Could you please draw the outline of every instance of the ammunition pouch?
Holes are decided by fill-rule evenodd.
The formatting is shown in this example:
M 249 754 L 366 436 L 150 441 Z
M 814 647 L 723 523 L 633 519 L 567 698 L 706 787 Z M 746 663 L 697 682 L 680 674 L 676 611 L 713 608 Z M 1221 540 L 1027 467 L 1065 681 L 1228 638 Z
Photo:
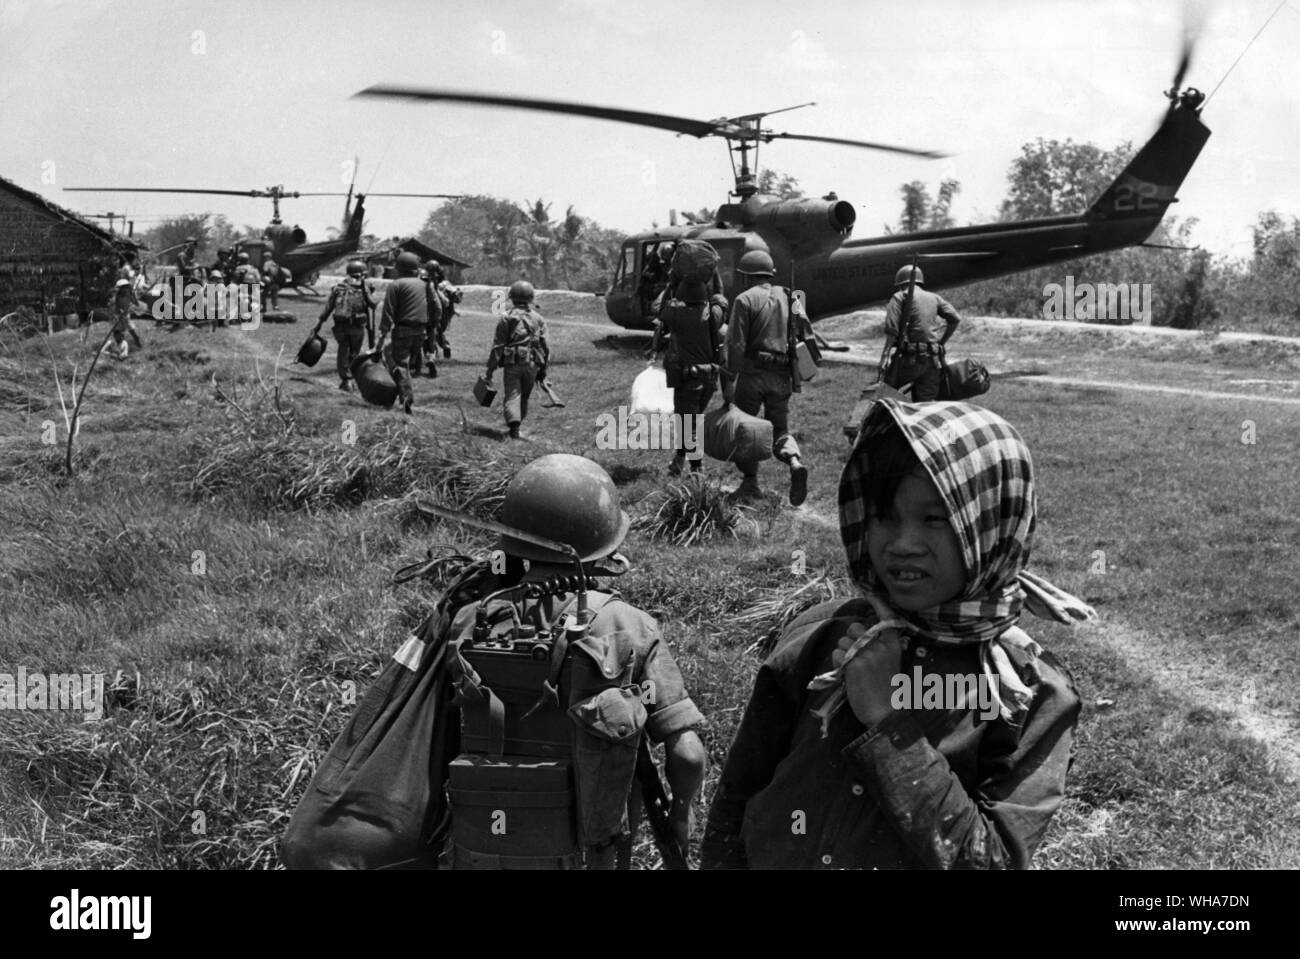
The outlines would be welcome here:
M 912 342 L 904 341 L 899 348 L 900 353 L 910 360 L 915 360 L 925 357 L 942 357 L 945 351 L 943 345 L 937 342 Z
M 637 750 L 647 719 L 640 686 L 609 688 L 571 707 L 567 712 L 576 727 L 573 754 L 579 799 L 579 831 L 588 843 L 601 843 L 620 835 L 624 828 L 626 802 L 612 803 L 582 802 L 583 796 L 628 796 L 636 769 Z

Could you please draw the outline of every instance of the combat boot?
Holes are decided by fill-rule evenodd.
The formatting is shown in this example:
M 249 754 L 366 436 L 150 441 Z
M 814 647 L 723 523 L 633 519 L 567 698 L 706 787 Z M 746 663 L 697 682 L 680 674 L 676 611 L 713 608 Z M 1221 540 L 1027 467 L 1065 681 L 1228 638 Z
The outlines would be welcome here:
M 520 432 L 520 428 L 519 424 L 510 424 L 508 430 L 508 435 L 510 439 L 517 440 L 521 440 Z
M 807 496 L 808 470 L 799 457 L 795 456 L 789 460 L 790 474 L 789 503 L 797 507 L 803 504 Z
M 685 460 L 684 456 L 679 454 L 672 459 L 668 468 L 668 474 L 672 477 L 680 477 L 683 471 L 683 465 Z
M 353 389 L 351 382 L 348 380 L 341 380 L 338 389 L 345 392 L 349 392 Z
M 763 493 L 758 484 L 756 476 L 745 476 L 741 484 L 729 494 L 729 498 L 736 501 L 751 501 L 763 499 Z

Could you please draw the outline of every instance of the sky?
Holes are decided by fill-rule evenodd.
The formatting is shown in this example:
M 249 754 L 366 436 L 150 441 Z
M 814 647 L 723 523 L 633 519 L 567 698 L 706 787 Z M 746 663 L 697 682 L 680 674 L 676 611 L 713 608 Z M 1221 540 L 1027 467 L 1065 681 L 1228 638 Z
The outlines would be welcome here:
M 1187 83 L 1210 92 L 1277 6 L 1277 0 L 1228 0 L 1199 4 L 1130 0 L 827 0 L 726 2 L 593 0 L 369 0 L 222 0 L 0 0 L 0 175 L 80 212 L 128 211 L 143 230 L 161 216 L 205 211 L 224 214 L 237 225 L 266 223 L 270 201 L 231 197 L 63 192 L 64 186 L 129 186 L 346 191 L 358 156 L 358 190 L 487 194 L 525 203 L 541 198 L 560 216 L 569 205 L 607 227 L 632 232 L 667 224 L 669 212 L 725 203 L 733 179 L 724 142 L 600 120 L 460 105 L 352 98 L 377 82 L 570 100 L 703 119 L 817 103 L 766 121 L 776 131 L 852 138 L 950 152 L 949 160 L 928 160 L 821 144 L 778 141 L 761 149 L 762 164 L 795 177 L 810 196 L 834 190 L 858 210 L 854 236 L 875 236 L 899 218 L 901 183 L 957 178 L 962 188 L 952 210 L 959 225 L 993 220 L 1006 190 L 1006 173 L 1023 144 L 1038 138 L 1139 145 L 1153 132 L 1165 107 L 1186 17 L 1203 22 Z M 1262 210 L 1300 213 L 1300 2 L 1289 0 L 1206 105 L 1202 117 L 1213 133 L 1171 212 L 1199 220 L 1192 239 L 1219 254 L 1249 255 L 1251 226 Z M 413 234 L 439 201 L 377 197 L 368 204 L 367 230 L 381 236 Z M 282 213 L 318 240 L 342 218 L 342 198 L 286 200 Z

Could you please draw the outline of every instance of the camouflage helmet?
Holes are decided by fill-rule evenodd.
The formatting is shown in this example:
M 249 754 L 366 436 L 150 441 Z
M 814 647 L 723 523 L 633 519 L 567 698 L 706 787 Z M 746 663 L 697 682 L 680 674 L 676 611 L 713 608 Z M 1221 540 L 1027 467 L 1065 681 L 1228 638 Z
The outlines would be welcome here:
M 366 270 L 365 265 L 362 261 L 354 259 L 348 262 L 345 273 L 349 276 L 364 276 Z
M 770 254 L 763 250 L 751 250 L 742 256 L 737 269 L 739 273 L 746 275 L 762 275 L 773 276 L 775 272 L 774 264 Z
M 405 275 L 414 276 L 418 273 L 421 264 L 418 255 L 409 251 L 401 253 L 397 258 L 395 265 L 398 272 Z
M 519 303 L 531 303 L 535 298 L 535 291 L 533 285 L 529 282 L 524 280 L 520 280 L 513 283 L 509 290 L 509 297 L 512 302 Z
M 522 532 L 569 545 L 576 550 L 581 561 L 587 563 L 610 556 L 616 551 L 628 532 L 630 519 L 620 506 L 618 489 L 604 469 L 592 460 L 578 455 L 558 453 L 543 456 L 522 467 L 508 485 L 500 515 L 504 524 Z M 572 562 L 570 556 L 503 534 L 498 545 L 507 554 L 532 561 L 561 564 Z
M 925 281 L 923 273 L 920 267 L 904 266 L 897 271 L 895 277 L 895 286 L 906 286 L 913 277 L 916 285 L 923 285 Z

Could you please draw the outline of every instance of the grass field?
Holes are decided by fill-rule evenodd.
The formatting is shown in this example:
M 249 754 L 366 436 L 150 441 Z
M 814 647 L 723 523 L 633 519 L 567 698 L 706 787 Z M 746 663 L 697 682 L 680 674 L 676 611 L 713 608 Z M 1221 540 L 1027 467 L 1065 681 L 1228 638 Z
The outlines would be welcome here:
M 437 380 L 418 379 L 416 416 L 384 411 L 336 390 L 332 348 L 312 371 L 290 364 L 320 301 L 282 299 L 301 321 L 250 332 L 144 329 L 145 349 L 99 367 L 88 389 L 73 478 L 62 475 L 64 428 L 54 388 L 90 350 L 75 332 L 0 347 L 0 669 L 107 674 L 109 710 L 100 723 L 64 713 L 0 710 L 0 867 L 273 868 L 280 834 L 319 758 L 347 718 L 346 691 L 363 689 L 435 599 L 426 589 L 388 584 L 392 571 L 444 546 L 486 550 L 490 538 L 420 519 L 412 502 L 422 496 L 489 515 L 513 469 L 546 451 L 580 452 L 601 462 L 620 484 L 626 509 L 644 522 L 663 502 L 669 453 L 596 450 L 597 416 L 624 403 L 647 339 L 610 326 L 592 297 L 542 296 L 556 358 L 551 379 L 568 407 L 532 410 L 522 443 L 503 442 L 499 408 L 480 410 L 469 395 L 491 335 L 487 292 L 471 294 L 451 333 L 456 352 Z M 1172 394 L 998 378 L 983 401 L 1022 430 L 1038 465 L 1040 528 L 1031 567 L 1097 607 L 1101 622 L 1075 631 L 1026 618 L 1023 625 L 1068 664 L 1085 702 L 1067 800 L 1036 860 L 1040 868 L 1294 868 L 1300 865 L 1300 714 L 1297 709 L 1300 548 L 1295 451 L 1300 448 L 1300 404 L 1287 403 L 1300 376 L 1300 350 L 1285 344 L 1163 339 L 1004 327 L 973 322 L 953 342 L 953 355 L 978 355 L 994 369 L 1186 389 Z M 617 585 L 625 597 L 658 615 L 708 726 L 702 732 L 711 757 L 699 825 L 759 662 L 754 646 L 798 604 L 847 590 L 834 498 L 847 446 L 840 427 L 870 370 L 844 361 L 827 365 L 794 404 L 792 420 L 813 472 L 807 505 L 790 510 L 776 467 L 763 467 L 770 496 L 728 535 L 680 548 L 635 529 L 625 548 L 636 568 Z M 878 316 L 860 314 L 826 324 L 862 358 L 878 352 Z M 733 485 L 735 473 L 710 462 L 710 481 Z M 1239 399 L 1197 397 L 1200 390 L 1239 393 Z M 643 837 L 639 863 L 657 861 Z

